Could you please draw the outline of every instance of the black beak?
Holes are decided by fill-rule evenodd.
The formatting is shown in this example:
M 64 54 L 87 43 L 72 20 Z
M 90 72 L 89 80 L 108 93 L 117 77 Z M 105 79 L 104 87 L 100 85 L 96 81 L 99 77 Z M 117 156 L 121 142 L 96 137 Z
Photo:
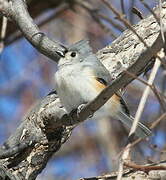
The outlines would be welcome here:
M 65 57 L 65 55 L 68 51 L 68 50 L 65 46 L 61 45 L 62 49 L 63 50 L 57 50 L 56 53 L 61 57 Z

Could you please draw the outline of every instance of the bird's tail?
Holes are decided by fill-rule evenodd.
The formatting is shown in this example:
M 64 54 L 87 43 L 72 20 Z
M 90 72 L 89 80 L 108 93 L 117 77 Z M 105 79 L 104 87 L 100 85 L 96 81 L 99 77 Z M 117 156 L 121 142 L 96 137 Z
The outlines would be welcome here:
M 141 138 L 144 138 L 148 136 L 152 135 L 152 131 L 142 123 L 140 122 L 139 121 L 138 126 L 135 133 L 136 133 L 137 136 Z M 133 117 L 129 116 L 123 112 L 121 111 L 119 111 L 117 115 L 117 118 L 123 123 L 130 128 L 131 128 L 133 121 L 134 120 Z

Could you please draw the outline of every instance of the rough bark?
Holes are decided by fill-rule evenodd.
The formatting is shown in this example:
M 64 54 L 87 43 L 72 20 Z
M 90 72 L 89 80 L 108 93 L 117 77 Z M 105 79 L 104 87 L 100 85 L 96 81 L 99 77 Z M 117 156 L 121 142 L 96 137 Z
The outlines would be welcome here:
M 37 18 L 38 17 L 44 12 L 57 8 L 62 5 L 62 7 L 64 3 L 65 5 L 65 2 L 64 1 L 54 0 L 46 0 L 48 1 L 43 0 L 37 1 L 39 0 L 27 0 L 28 10 L 33 19 Z M 6 45 L 10 44 L 22 37 L 22 36 L 21 32 L 20 32 L 15 24 L 11 21 L 9 21 L 8 24 L 7 32 L 6 37 L 4 41 Z M 2 24 L 2 20 L 0 20 L 0 24 Z M 67 6 L 67 3 L 66 4 Z
M 36 104 L 23 120 L 20 125 L 4 144 L 0 150 L 0 175 L 1 179 L 35 179 L 38 174 L 42 171 L 53 154 L 58 151 L 63 143 L 68 139 L 75 124 L 86 119 L 90 115 L 91 111 L 94 111 L 105 103 L 109 97 L 118 90 L 129 83 L 129 82 L 134 79 L 126 74 L 122 73 L 124 69 L 127 69 L 134 74 L 138 76 L 140 73 L 144 72 L 145 67 L 151 62 L 151 58 L 155 56 L 156 54 L 164 45 L 161 38 L 159 26 L 153 16 L 150 16 L 134 26 L 139 35 L 144 39 L 149 48 L 148 49 L 139 41 L 138 37 L 129 30 L 125 31 L 121 36 L 110 45 L 101 50 L 97 54 L 97 56 L 108 69 L 115 80 L 110 87 L 109 87 L 96 99 L 88 104 L 80 113 L 78 117 L 76 116 L 72 117 L 66 114 L 65 110 L 60 103 L 59 99 L 55 92 L 51 93 L 40 102 Z M 164 24 L 166 20 L 165 14 L 166 12 L 165 4 L 163 4 L 162 16 Z M 19 23 L 17 23 L 20 29 Z

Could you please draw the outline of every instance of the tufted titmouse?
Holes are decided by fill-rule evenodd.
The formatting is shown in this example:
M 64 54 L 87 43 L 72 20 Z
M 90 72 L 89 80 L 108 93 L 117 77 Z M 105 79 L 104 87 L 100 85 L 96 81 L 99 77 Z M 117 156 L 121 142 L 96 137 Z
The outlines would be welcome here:
M 89 102 L 93 100 L 111 81 L 111 77 L 108 71 L 92 52 L 92 50 L 89 45 L 89 41 L 85 40 L 82 40 L 70 47 L 65 53 L 62 58 L 62 53 L 60 59 L 58 63 L 58 70 L 55 75 L 56 86 L 57 92 L 61 101 L 68 113 L 77 108 L 81 105 Z M 112 96 L 97 112 L 97 114 L 103 112 L 108 114 L 113 117 L 119 119 L 123 123 L 130 128 L 134 119 L 129 115 L 129 111 L 119 91 L 117 93 Z M 151 130 L 141 123 L 139 123 L 136 131 L 136 135 L 142 138 L 151 135 Z

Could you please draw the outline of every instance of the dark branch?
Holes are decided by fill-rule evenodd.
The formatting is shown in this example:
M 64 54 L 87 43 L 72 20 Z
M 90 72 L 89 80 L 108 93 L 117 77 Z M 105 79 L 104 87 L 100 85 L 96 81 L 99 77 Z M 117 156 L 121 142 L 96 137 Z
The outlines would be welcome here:
M 104 104 L 116 91 L 125 86 L 134 79 L 127 74 L 123 72 L 127 67 L 129 72 L 137 76 L 144 71 L 144 68 L 148 65 L 150 61 L 163 46 L 161 35 L 159 33 L 160 29 L 156 21 L 152 15 L 149 18 L 145 19 L 135 26 L 134 30 L 138 32 L 145 41 L 149 48 L 146 48 L 136 35 L 132 32 L 128 30 L 123 33 L 117 40 L 97 53 L 97 56 L 109 70 L 111 74 L 116 80 L 107 88 L 93 101 L 88 104 L 79 114 L 78 117 L 76 113 L 72 118 L 68 115 L 66 115 L 66 111 L 62 106 L 56 93 L 51 93 L 35 106 L 32 109 L 22 122 L 15 132 L 8 139 L 5 144 L 8 149 L 11 149 L 11 153 L 12 157 L 10 158 L 1 159 L 0 162 L 3 166 L 7 167 L 6 172 L 6 178 L 8 173 L 11 172 L 18 179 L 35 179 L 37 175 L 41 172 L 54 152 L 57 152 L 61 146 L 70 136 L 73 126 L 69 126 L 85 120 L 88 117 Z M 15 21 L 26 37 L 39 51 L 56 60 L 58 57 L 55 51 L 60 50 L 66 50 L 60 46 L 60 45 L 49 40 L 46 36 L 41 33 L 33 22 L 28 13 L 22 0 L 12 0 L 12 19 Z M 36 140 L 34 146 L 30 146 L 12 151 L 12 148 L 31 139 L 32 137 Z M 148 23 L 149 31 L 145 31 Z M 0 178 L 4 179 L 0 174 Z M 163 7 L 163 12 L 166 11 Z
M 59 58 L 58 54 L 55 52 L 63 52 L 67 49 L 66 48 L 57 42 L 53 41 L 47 37 L 44 33 L 42 33 L 34 23 L 27 10 L 27 8 L 25 2 L 22 0 L 12 0 L 12 4 L 10 7 L 10 13 L 8 16 L 14 21 L 21 31 L 26 38 L 38 51 L 55 61 L 57 61 Z

